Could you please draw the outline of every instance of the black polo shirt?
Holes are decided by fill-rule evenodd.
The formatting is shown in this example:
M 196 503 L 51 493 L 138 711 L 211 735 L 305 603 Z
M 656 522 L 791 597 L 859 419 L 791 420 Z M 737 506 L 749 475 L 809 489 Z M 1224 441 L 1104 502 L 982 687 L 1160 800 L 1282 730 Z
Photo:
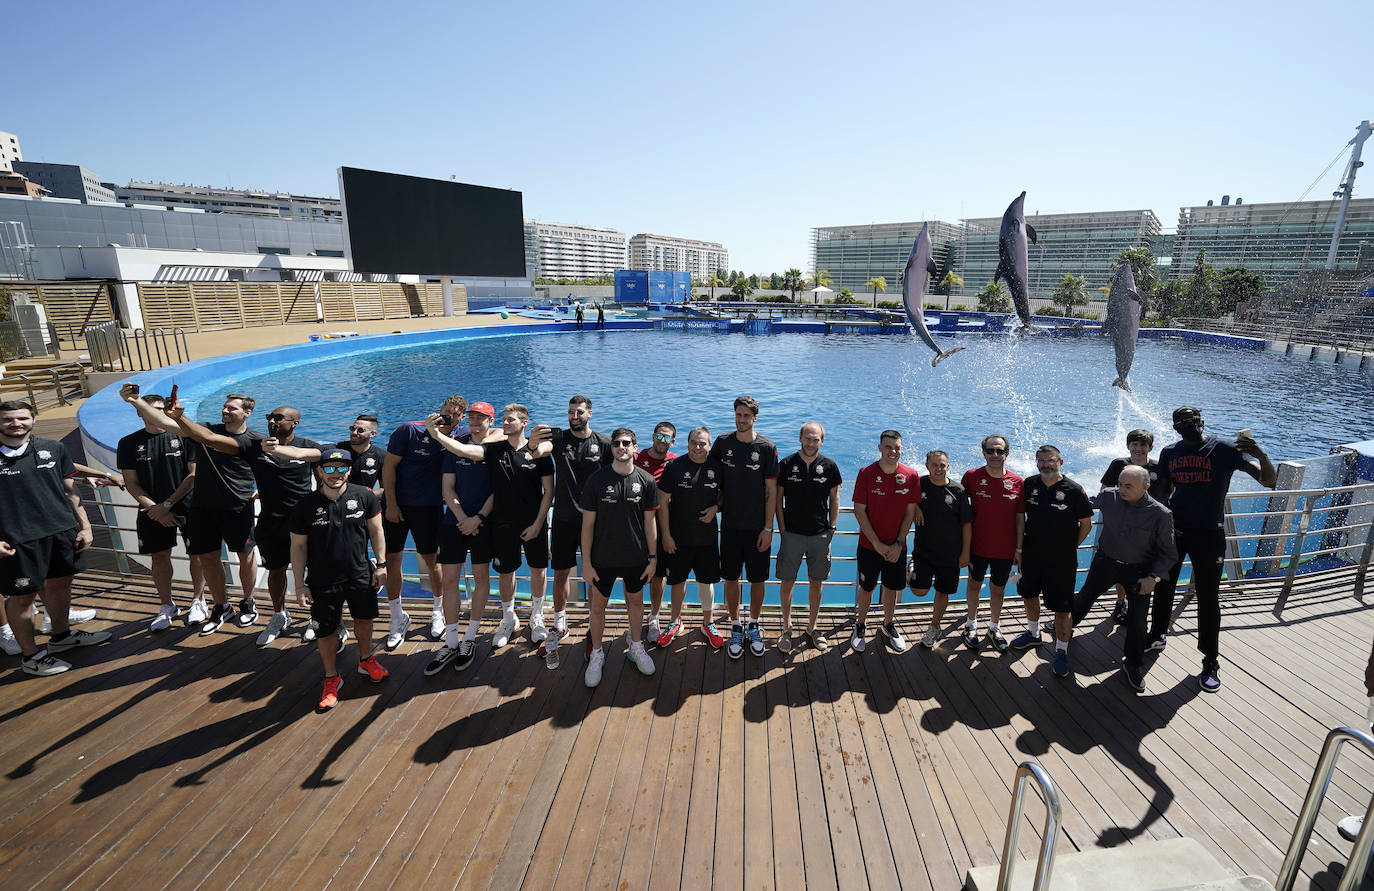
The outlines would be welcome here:
M 701 522 L 701 511 L 713 506 L 719 507 L 724 468 L 711 457 L 701 463 L 693 462 L 689 456 L 680 456 L 665 466 L 658 482 L 660 491 L 670 496 L 669 511 L 669 529 L 677 546 L 693 547 L 711 544 L 717 538 L 717 522 L 715 516 L 708 522 Z
M 192 462 L 192 441 L 178 432 L 149 432 L 144 428 L 119 439 L 116 451 L 116 463 L 120 472 L 126 476 L 132 472 L 138 484 L 148 496 L 157 502 L 167 501 L 190 473 Z M 184 511 L 184 504 L 177 508 Z
M 240 510 L 251 501 L 256 485 L 251 462 L 245 453 L 252 448 L 254 442 L 264 437 L 253 429 L 237 434 L 228 433 L 223 423 L 206 425 L 211 432 L 235 440 L 239 452 L 231 454 L 199 442 L 195 446 L 195 460 L 197 464 L 193 503 L 193 509 Z
M 555 467 L 555 495 L 553 507 L 553 518 L 559 522 L 581 522 L 581 515 L 578 509 L 586 482 L 594 472 L 612 463 L 611 444 L 609 437 L 592 430 L 586 438 L 579 438 L 566 429 L 562 429 L 553 437 L 551 457 Z
M 1197 531 L 1221 529 L 1224 521 L 1225 499 L 1233 473 L 1248 464 L 1258 464 L 1238 450 L 1234 441 L 1208 436 L 1203 441 L 1193 444 L 1180 441 L 1165 447 L 1161 452 L 1159 461 L 1161 481 L 1166 488 L 1172 486 L 1167 504 L 1172 513 L 1175 529 Z
M 1158 461 L 1151 459 L 1143 466 L 1149 475 L 1149 484 L 1148 491 L 1151 496 L 1162 503 L 1167 502 L 1167 496 L 1164 491 L 1165 485 L 1161 477 Z M 1105 488 L 1113 488 L 1118 486 L 1121 472 L 1132 463 L 1129 458 L 1118 458 L 1113 460 L 1101 477 L 1100 485 Z
M 257 439 L 244 450 L 244 455 L 250 460 L 262 506 L 261 515 L 273 517 L 287 517 L 294 506 L 313 489 L 312 464 L 302 459 L 287 459 L 262 451 L 262 439 Z M 313 440 L 297 436 L 288 443 L 294 448 L 324 450 L 324 446 Z
M 928 475 L 920 478 L 920 507 L 924 523 L 914 527 L 914 554 L 935 565 L 956 564 L 963 548 L 963 527 L 972 521 L 971 502 L 963 486 L 951 480 L 944 485 L 934 485 Z
M 752 443 L 743 443 L 733 432 L 716 437 L 710 455 L 721 464 L 725 477 L 723 483 L 722 523 L 726 528 L 747 531 L 759 531 L 772 526 L 771 517 L 765 516 L 767 503 L 766 480 L 776 478 L 778 474 L 777 447 L 766 437 L 756 435 Z
M 0 456 L 0 539 L 12 544 L 37 540 L 77 527 L 78 523 L 64 489 L 64 479 L 75 474 L 75 468 L 66 447 L 60 442 L 31 436 L 22 454 L 12 457 Z
M 658 508 L 658 489 L 650 473 L 632 465 L 631 473 L 623 475 L 610 466 L 595 472 L 587 481 L 583 491 L 582 510 L 595 512 L 591 559 L 594 565 L 608 567 L 631 567 L 647 564 L 649 558 L 644 513 Z
M 289 524 L 290 532 L 307 536 L 307 585 L 320 588 L 370 579 L 372 569 L 368 556 L 369 535 L 367 521 L 380 513 L 380 502 L 376 494 L 369 489 L 349 483 L 337 500 L 331 500 L 321 491 L 310 492 L 290 510 Z
M 347 450 L 352 456 L 352 463 L 349 478 L 350 484 L 355 484 L 371 489 L 375 488 L 380 480 L 386 452 L 373 443 L 362 453 L 353 452 L 349 439 L 336 443 L 336 448 Z
M 830 528 L 830 492 L 842 483 L 841 473 L 837 464 L 826 456 L 820 454 L 808 465 L 799 451 L 782 460 L 779 465 L 777 485 L 782 502 L 785 527 L 790 532 L 809 536 L 818 535 Z
M 508 441 L 483 444 L 484 458 L 490 473 L 491 488 L 494 498 L 492 519 L 496 523 L 510 523 L 525 527 L 532 525 L 537 515 L 542 496 L 542 477 L 554 475 L 554 463 L 551 457 L 535 458 L 528 442 L 518 450 L 512 448 Z
M 1068 477 L 1063 477 L 1052 486 L 1047 486 L 1037 473 L 1024 480 L 1023 491 L 1025 502 L 1025 530 L 1023 540 L 1023 558 L 1039 562 L 1076 560 L 1079 520 L 1093 516 L 1093 508 L 1082 486 Z

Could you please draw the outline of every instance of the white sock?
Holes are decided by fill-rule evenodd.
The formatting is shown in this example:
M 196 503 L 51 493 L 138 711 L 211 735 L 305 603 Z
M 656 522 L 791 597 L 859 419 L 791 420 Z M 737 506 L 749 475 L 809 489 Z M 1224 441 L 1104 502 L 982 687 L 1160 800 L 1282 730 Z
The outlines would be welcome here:
M 503 617 L 515 621 L 515 613 L 514 600 L 503 602 Z
M 1037 621 L 1028 623 L 1028 632 L 1034 637 L 1040 636 L 1041 630 L 1040 622 Z
M 971 632 L 976 634 L 978 627 L 978 622 L 974 619 L 968 619 L 965 623 L 965 628 Z
M 1068 641 L 1060 641 L 1056 640 L 1056 652 L 1063 652 L 1067 653 L 1068 649 Z
M 475 640 L 480 626 L 479 620 L 475 619 L 471 619 L 464 635 L 463 639 L 470 641 Z
M 445 625 L 444 644 L 451 649 L 457 649 L 461 635 L 461 623 L 455 622 Z
M 10 625 L 6 623 L 6 624 L 0 626 L 0 635 L 7 636 L 14 636 Z
M 389 619 L 394 622 L 399 620 L 404 613 L 402 602 L 400 598 L 387 600 Z
M 539 616 L 542 618 L 544 606 L 544 598 L 543 595 L 531 598 L 531 616 Z
M 566 610 L 560 610 L 555 612 L 555 626 L 561 631 L 567 628 Z
M 988 627 L 990 633 L 996 633 L 999 629 L 999 622 L 989 622 Z
M 443 596 L 437 596 L 433 598 L 433 608 L 436 613 L 442 615 L 444 609 Z

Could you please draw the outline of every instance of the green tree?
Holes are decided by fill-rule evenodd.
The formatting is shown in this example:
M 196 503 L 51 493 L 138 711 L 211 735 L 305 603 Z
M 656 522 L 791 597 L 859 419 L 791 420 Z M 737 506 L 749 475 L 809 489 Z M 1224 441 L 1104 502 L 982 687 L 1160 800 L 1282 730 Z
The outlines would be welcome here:
M 1183 309 L 1187 301 L 1185 281 L 1171 280 L 1162 283 L 1158 286 L 1151 298 L 1150 304 L 1154 314 L 1154 320 L 1158 325 L 1167 326 L 1171 325 L 1178 316 L 1186 314 Z
M 887 287 L 887 282 L 884 276 L 877 276 L 869 279 L 864 286 L 871 288 L 873 295 L 872 301 L 874 308 L 877 308 L 877 293 L 886 293 Z
M 819 269 L 811 278 L 807 280 L 807 285 L 811 287 L 828 287 L 833 284 L 833 280 L 827 269 Z
M 946 308 L 948 308 L 950 295 L 956 290 L 961 289 L 964 283 L 963 278 L 951 270 L 946 272 L 939 282 L 936 292 L 946 297 Z
M 1205 250 L 1199 250 L 1190 276 L 1185 285 L 1185 303 L 1180 314 L 1191 317 L 1211 318 L 1217 316 L 1217 296 L 1216 269 L 1206 262 Z
M 851 289 L 847 288 L 843 288 L 839 290 L 837 297 L 840 299 L 848 301 L 853 299 L 853 293 Z
M 1055 304 L 1064 307 L 1065 315 L 1069 317 L 1073 317 L 1073 306 L 1088 303 L 1088 295 L 1085 278 L 1071 274 L 1066 274 L 1054 291 L 1052 299 Z
M 1141 247 L 1122 251 L 1112 262 L 1112 272 L 1123 262 L 1129 264 L 1135 281 L 1138 293 L 1147 300 L 1159 286 L 1158 260 L 1149 248 Z
M 790 291 L 791 302 L 795 302 L 797 291 L 801 289 L 805 286 L 805 279 L 802 272 L 796 268 L 788 268 L 782 276 L 782 288 Z
M 756 290 L 756 286 L 752 285 L 748 279 L 742 276 L 737 278 L 732 287 L 731 292 L 737 300 L 743 301 L 748 299 Z
M 753 289 L 757 290 L 760 286 L 760 277 L 756 274 L 751 274 L 748 278 L 749 283 Z
M 706 284 L 711 290 L 710 299 L 713 303 L 715 300 L 715 289 L 724 285 L 725 284 L 721 279 L 719 275 L 719 271 L 709 277 Z
M 1000 281 L 994 281 L 987 284 L 976 294 L 978 310 L 983 312 L 998 313 L 1008 313 L 1012 311 L 1012 305 L 1010 297 L 1004 284 Z
M 1262 294 L 1265 289 L 1265 283 L 1260 275 L 1242 267 L 1229 266 L 1224 268 L 1216 275 L 1217 309 L 1220 314 L 1234 313 L 1241 304 Z

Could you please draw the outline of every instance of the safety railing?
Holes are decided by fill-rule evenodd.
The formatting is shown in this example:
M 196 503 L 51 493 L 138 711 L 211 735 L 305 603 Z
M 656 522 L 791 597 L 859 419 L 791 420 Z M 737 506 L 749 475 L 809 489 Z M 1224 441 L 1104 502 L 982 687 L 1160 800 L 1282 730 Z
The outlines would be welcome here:
M 65 363 L 45 368 L 11 375 L 0 379 L 0 394 L 22 392 L 30 405 L 39 408 L 49 404 L 66 405 L 71 404 L 73 398 L 86 396 L 86 367 L 80 363 Z
M 92 366 L 95 371 L 143 371 L 188 361 L 191 356 L 184 329 L 177 327 L 169 331 L 161 328 L 124 330 L 112 321 L 85 329 L 84 334 Z
M 1374 755 L 1374 735 L 1351 728 L 1337 728 L 1328 733 L 1284 860 L 1275 884 L 1276 891 L 1292 891 L 1311 837 L 1320 806 L 1324 799 L 1339 757 L 1345 744 L 1353 742 L 1361 746 L 1370 755 Z M 1365 874 L 1374 840 L 1374 800 L 1371 801 L 1336 891 L 1355 891 L 1360 885 Z
M 1030 781 L 1034 781 L 1046 805 L 1046 815 L 1032 891 L 1045 891 L 1049 888 L 1055 855 L 1055 844 L 1062 825 L 1062 812 L 1057 789 L 1046 771 L 1034 761 L 1025 761 L 1018 765 L 996 887 L 997 891 L 1010 891 L 1016 860 L 1016 843 L 1024 813 L 1026 794 Z

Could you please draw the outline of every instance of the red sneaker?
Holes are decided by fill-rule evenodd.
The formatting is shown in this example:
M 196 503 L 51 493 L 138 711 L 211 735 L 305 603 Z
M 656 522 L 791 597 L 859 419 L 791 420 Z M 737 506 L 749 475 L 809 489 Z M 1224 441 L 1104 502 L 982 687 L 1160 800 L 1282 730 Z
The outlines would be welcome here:
M 336 675 L 324 678 L 322 695 L 318 707 L 321 711 L 331 709 L 337 705 L 338 701 L 338 693 L 341 683 L 341 676 Z
M 683 623 L 679 620 L 672 623 L 657 639 L 657 645 L 661 648 L 666 648 L 677 635 L 681 634 L 684 629 Z
M 381 666 L 375 656 L 372 656 L 359 662 L 357 670 L 359 674 L 367 675 L 373 683 L 379 683 L 387 678 L 389 674 L 388 670 Z
M 714 623 L 700 625 L 700 629 L 712 647 L 718 650 L 725 645 L 725 639 L 716 630 Z

